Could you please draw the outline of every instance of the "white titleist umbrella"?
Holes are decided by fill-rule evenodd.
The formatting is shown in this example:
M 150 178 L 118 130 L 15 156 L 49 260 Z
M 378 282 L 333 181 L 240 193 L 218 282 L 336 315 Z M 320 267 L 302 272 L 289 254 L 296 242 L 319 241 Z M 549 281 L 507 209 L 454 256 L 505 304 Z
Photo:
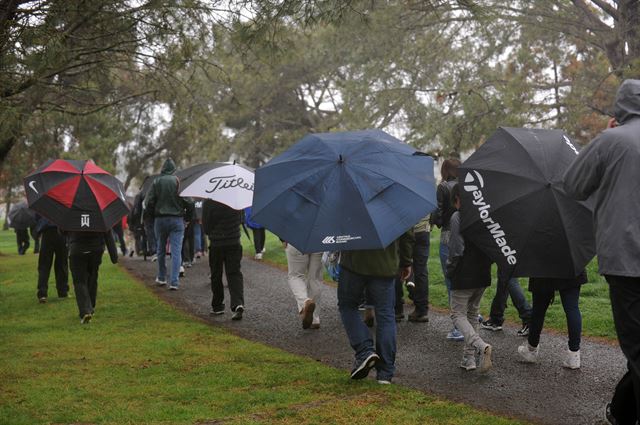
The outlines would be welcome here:
M 199 164 L 177 172 L 176 176 L 180 179 L 180 197 L 193 197 L 211 199 L 239 210 L 246 208 L 252 205 L 254 186 L 254 170 L 248 167 L 234 163 L 213 162 L 209 163 Z

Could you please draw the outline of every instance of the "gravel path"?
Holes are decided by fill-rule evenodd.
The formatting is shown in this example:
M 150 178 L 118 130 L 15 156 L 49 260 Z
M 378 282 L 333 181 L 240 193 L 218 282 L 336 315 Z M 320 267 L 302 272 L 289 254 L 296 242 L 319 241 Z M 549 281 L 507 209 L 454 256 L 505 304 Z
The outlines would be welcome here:
M 516 335 L 517 327 L 506 325 L 502 332 L 481 331 L 483 338 L 494 346 L 494 368 L 486 376 L 458 368 L 462 346 L 444 338 L 452 323 L 445 313 L 430 312 L 430 323 L 398 323 L 397 371 L 393 383 L 407 386 L 496 413 L 544 424 L 600 424 L 604 402 L 609 399 L 618 380 L 626 369 L 624 357 L 616 345 L 585 339 L 582 344 L 582 369 L 574 371 L 565 370 L 561 366 L 567 337 L 543 331 L 540 348 L 541 360 L 539 364 L 528 365 L 517 362 L 517 346 L 525 340 Z M 154 285 L 157 264 L 137 258 L 126 258 L 122 263 L 125 268 L 140 278 L 149 289 L 168 302 L 216 326 L 223 326 L 239 336 L 311 358 L 348 371 L 352 365 L 353 354 L 338 316 L 335 288 L 327 285 L 318 304 L 321 321 L 321 330 L 303 330 L 297 314 L 294 300 L 286 281 L 286 271 L 245 257 L 242 266 L 245 282 L 245 313 L 243 321 L 230 321 L 230 311 L 221 316 L 209 316 L 211 295 L 206 258 L 187 270 L 187 276 L 181 280 L 181 289 L 175 292 Z

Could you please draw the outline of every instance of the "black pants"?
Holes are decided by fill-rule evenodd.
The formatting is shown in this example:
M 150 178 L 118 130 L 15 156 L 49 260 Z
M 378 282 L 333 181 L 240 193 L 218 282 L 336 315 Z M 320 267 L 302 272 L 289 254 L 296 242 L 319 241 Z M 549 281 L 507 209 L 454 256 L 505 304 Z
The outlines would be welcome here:
M 119 243 L 121 250 L 123 256 L 125 256 L 127 252 L 126 243 L 124 237 L 124 232 L 121 220 L 120 222 L 113 227 L 114 240 L 115 239 Z
M 35 228 L 36 227 L 31 227 L 29 230 L 32 238 L 34 239 L 34 254 L 38 254 L 40 251 L 40 235 L 36 233 Z
M 195 239 L 193 222 L 190 222 L 188 226 L 185 227 L 182 249 L 182 257 L 183 263 L 192 263 L 195 255 Z
M 612 413 L 619 425 L 635 424 L 640 417 L 640 277 L 626 277 L 606 275 L 606 279 L 609 284 L 612 309 L 614 321 L 620 346 L 628 362 L 628 371 L 617 385 L 612 401 Z
M 42 232 L 41 248 L 38 260 L 38 290 L 37 294 L 38 298 L 47 297 L 48 293 L 48 282 L 52 265 L 54 266 L 57 293 L 59 297 L 63 297 L 67 295 L 69 289 L 68 280 L 68 253 L 65 238 L 58 232 L 57 228 L 49 228 Z
M 73 279 L 74 289 L 80 318 L 87 314 L 93 314 L 96 304 L 98 280 L 98 273 L 102 258 L 103 251 L 92 251 L 88 253 L 70 255 L 69 259 L 70 267 Z
M 256 254 L 261 253 L 265 245 L 265 229 L 263 228 L 257 229 L 251 228 L 254 240 L 254 244 L 255 252 Z
M 27 229 L 15 229 L 18 249 L 18 255 L 24 255 L 28 249 L 30 245 L 30 239 L 29 234 Z
M 242 254 L 242 246 L 239 244 L 236 245 L 222 246 L 211 246 L 209 253 L 209 263 L 211 272 L 212 304 L 212 308 L 216 311 L 224 310 L 224 291 L 222 279 L 223 268 L 225 273 L 229 290 L 231 311 L 234 311 L 237 306 L 244 305 L 243 292 L 243 276 L 240 269 Z

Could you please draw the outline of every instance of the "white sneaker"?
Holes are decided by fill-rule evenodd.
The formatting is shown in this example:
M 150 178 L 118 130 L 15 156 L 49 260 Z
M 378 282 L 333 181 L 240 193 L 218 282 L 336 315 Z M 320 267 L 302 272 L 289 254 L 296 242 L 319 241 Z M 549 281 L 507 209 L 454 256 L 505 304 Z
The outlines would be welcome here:
M 166 279 L 162 280 L 157 277 L 156 277 L 155 281 L 159 286 L 163 286 L 167 285 L 167 283 Z
M 539 351 L 539 347 L 534 347 L 530 346 L 528 342 L 518 347 L 518 353 L 522 362 L 529 363 L 537 363 L 538 359 Z
M 179 273 L 179 277 L 184 277 L 185 273 L 185 269 L 184 266 L 180 266 Z
M 580 350 L 574 352 L 574 351 L 567 350 L 566 358 L 565 359 L 562 365 L 563 367 L 574 370 L 575 369 L 579 369 L 580 367 Z
M 475 370 L 477 367 L 476 362 L 474 357 L 464 357 L 461 362 L 459 367 L 468 371 Z
M 262 260 L 263 256 L 263 254 L 261 253 L 257 253 L 254 258 L 257 260 Z

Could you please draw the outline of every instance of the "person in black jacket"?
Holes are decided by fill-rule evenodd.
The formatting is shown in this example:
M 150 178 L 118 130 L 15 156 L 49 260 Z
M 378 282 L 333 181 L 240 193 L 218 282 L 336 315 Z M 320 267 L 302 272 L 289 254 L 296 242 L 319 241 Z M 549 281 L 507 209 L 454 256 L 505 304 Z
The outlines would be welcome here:
M 226 275 L 230 298 L 230 305 L 232 313 L 232 320 L 241 320 L 244 310 L 243 285 L 243 276 L 241 270 L 242 251 L 240 227 L 242 223 L 243 212 L 229 207 L 213 200 L 206 200 L 203 204 L 203 225 L 205 232 L 210 237 L 209 263 L 211 274 L 212 302 L 212 309 L 211 314 L 217 315 L 224 314 L 224 290 L 222 280 L 223 268 Z
M 464 336 L 465 345 L 463 352 L 463 357 L 460 367 L 466 370 L 473 370 L 477 367 L 475 355 L 478 351 L 480 355 L 479 372 L 487 372 L 492 366 L 492 346 L 486 343 L 478 334 L 479 325 L 478 318 L 479 305 L 485 291 L 491 282 L 491 259 L 470 241 L 463 237 L 460 231 L 460 214 L 457 210 L 451 217 L 451 233 L 449 243 L 449 254 L 446 267 L 447 276 L 451 279 L 451 317 L 456 327 Z M 459 187 L 457 183 L 452 189 L 452 197 L 456 209 L 460 209 L 460 200 Z
M 68 253 L 66 241 L 64 237 L 60 232 L 58 227 L 43 217 L 37 215 L 36 234 L 41 238 L 40 251 L 38 262 L 38 273 L 37 296 L 40 303 L 46 303 L 48 294 L 48 283 L 52 265 L 54 268 L 57 294 L 59 298 L 67 298 L 69 289 L 68 280 Z
M 69 262 L 72 275 L 77 305 L 82 324 L 89 323 L 94 313 L 96 304 L 98 280 L 98 272 L 102 259 L 103 252 L 106 244 L 112 263 L 117 263 L 118 257 L 116 246 L 112 236 L 112 232 L 68 232 L 69 256 Z
M 518 353 L 523 361 L 529 363 L 535 363 L 538 359 L 540 334 L 542 330 L 546 312 L 554 298 L 555 292 L 559 291 L 563 308 L 566 316 L 569 337 L 567 354 L 562 366 L 569 369 L 580 369 L 580 348 L 582 324 L 582 319 L 579 307 L 580 286 L 588 281 L 585 270 L 575 278 L 571 279 L 545 278 L 529 278 L 529 289 L 532 293 L 533 303 L 533 311 L 530 323 L 528 342 L 518 347 Z

